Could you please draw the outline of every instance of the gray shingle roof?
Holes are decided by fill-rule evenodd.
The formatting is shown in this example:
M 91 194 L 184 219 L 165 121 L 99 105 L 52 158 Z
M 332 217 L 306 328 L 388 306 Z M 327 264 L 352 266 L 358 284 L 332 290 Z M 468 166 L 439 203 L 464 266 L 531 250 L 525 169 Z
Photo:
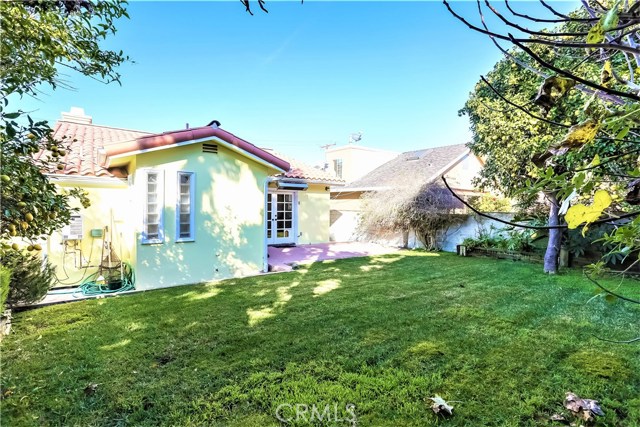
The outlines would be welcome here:
M 399 188 L 420 184 L 424 184 L 438 177 L 442 170 L 469 150 L 464 144 L 430 148 L 402 153 L 397 157 L 375 169 L 363 177 L 339 189 L 340 192 L 380 189 Z

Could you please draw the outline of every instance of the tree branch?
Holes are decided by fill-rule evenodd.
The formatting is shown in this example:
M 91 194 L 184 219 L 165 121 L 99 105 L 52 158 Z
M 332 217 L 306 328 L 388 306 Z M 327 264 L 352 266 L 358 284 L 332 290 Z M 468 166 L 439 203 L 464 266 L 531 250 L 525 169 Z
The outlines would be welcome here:
M 509 100 L 495 89 L 484 76 L 481 76 L 481 80 L 497 95 L 504 101 L 509 104 L 517 108 L 535 119 L 543 121 L 552 125 L 555 125 L 560 127 L 569 128 L 572 126 L 567 125 L 547 119 L 543 117 L 535 115 L 525 108 Z
M 553 19 L 535 18 L 528 15 L 523 14 L 515 12 L 511 7 L 508 0 L 505 1 L 506 6 L 511 13 L 515 16 L 530 20 L 531 21 L 539 23 L 562 23 L 578 21 L 581 22 L 590 22 L 597 21 L 599 18 L 569 18 Z
M 606 93 L 630 99 L 636 101 L 640 101 L 640 97 L 637 95 L 624 92 L 608 88 L 605 87 L 575 75 L 553 65 L 541 58 L 530 49 L 521 43 L 510 35 L 512 42 L 530 56 L 541 65 L 557 73 L 581 83 L 594 89 L 602 91 Z
M 443 181 L 445 186 L 452 194 L 452 195 L 464 205 L 475 213 L 483 217 L 491 219 L 504 224 L 516 227 L 528 229 L 539 230 L 564 229 L 568 229 L 568 225 L 542 226 L 537 226 L 526 224 L 517 223 L 501 219 L 480 211 L 475 208 L 457 194 L 454 191 L 449 185 L 445 177 L 441 175 L 441 180 Z M 617 220 L 629 218 L 640 215 L 640 211 L 625 214 L 614 217 L 610 217 L 592 222 L 588 225 L 596 225 L 608 223 Z
M 585 271 L 584 274 L 587 279 L 599 288 L 605 292 L 622 300 L 636 304 L 640 304 L 640 300 L 636 300 L 631 298 L 626 297 L 610 290 L 606 288 L 597 281 L 594 279 Z

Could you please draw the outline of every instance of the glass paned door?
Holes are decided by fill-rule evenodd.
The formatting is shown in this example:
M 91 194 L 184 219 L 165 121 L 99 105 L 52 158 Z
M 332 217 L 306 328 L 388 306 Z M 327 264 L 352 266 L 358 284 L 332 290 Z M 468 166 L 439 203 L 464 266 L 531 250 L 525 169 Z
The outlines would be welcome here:
M 295 220 L 296 216 L 294 198 L 294 192 L 278 192 L 268 194 L 266 231 L 268 244 L 288 244 L 295 243 Z

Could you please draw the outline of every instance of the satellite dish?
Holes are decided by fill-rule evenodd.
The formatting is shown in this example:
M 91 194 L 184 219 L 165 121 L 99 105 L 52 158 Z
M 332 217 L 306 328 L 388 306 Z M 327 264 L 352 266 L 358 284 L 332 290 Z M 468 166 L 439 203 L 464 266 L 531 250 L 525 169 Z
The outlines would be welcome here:
M 349 144 L 359 142 L 362 138 L 362 132 L 358 132 L 356 133 L 352 133 L 349 138 Z

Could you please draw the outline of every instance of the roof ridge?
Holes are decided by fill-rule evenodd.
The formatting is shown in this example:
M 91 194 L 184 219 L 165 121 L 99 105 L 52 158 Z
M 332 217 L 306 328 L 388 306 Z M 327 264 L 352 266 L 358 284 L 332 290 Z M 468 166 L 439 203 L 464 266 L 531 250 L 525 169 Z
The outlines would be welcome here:
M 65 123 L 69 123 L 77 125 L 86 126 L 99 127 L 103 128 L 119 130 L 133 132 L 148 134 L 154 134 L 153 132 L 145 131 L 134 129 L 118 127 L 110 126 L 106 125 L 102 125 L 91 123 L 79 123 L 75 121 L 62 119 L 58 119 L 56 123 L 64 122 Z

